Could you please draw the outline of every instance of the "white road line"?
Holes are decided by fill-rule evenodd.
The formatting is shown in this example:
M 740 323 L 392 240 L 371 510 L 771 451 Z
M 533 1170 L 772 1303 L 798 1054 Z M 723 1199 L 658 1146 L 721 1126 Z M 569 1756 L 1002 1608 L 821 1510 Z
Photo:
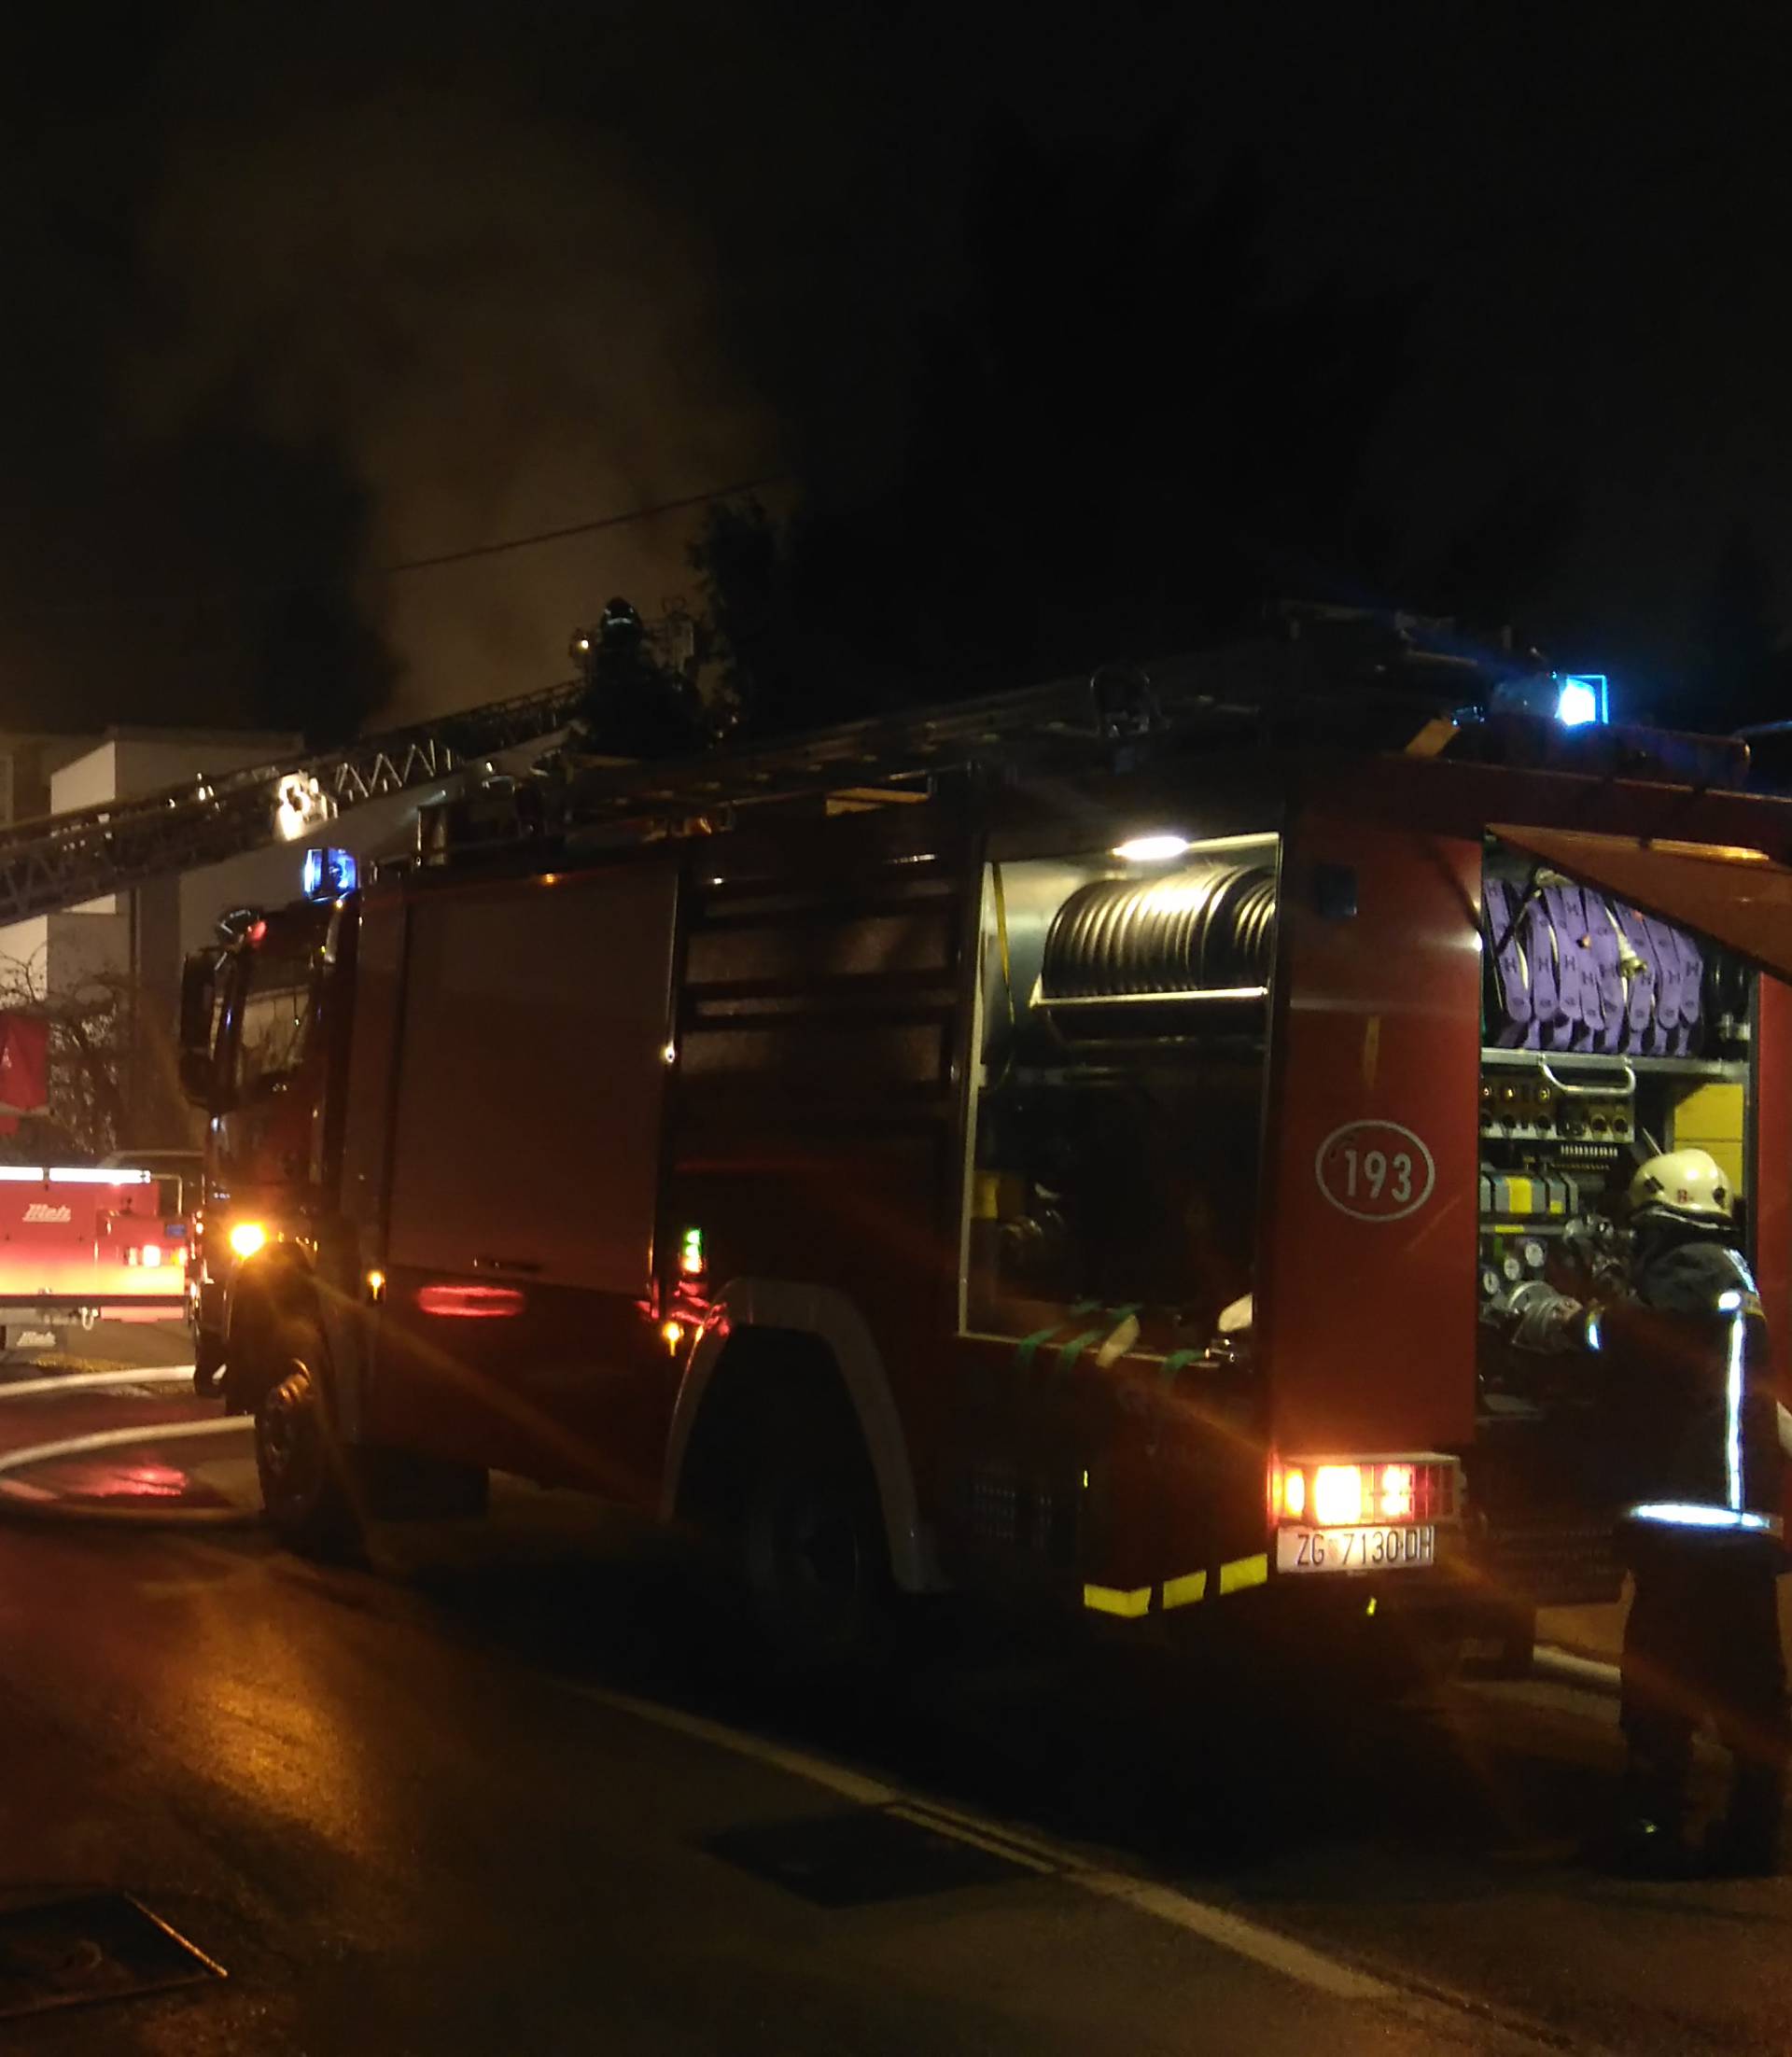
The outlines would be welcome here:
M 905 1798 L 897 1789 L 804 1752 L 761 1739 L 712 1720 L 655 1702 L 601 1687 L 575 1684 L 570 1689 L 576 1694 L 653 1725 L 771 1766 L 866 1806 L 884 1806 Z
M 1212 1944 L 1339 1999 L 1393 2002 L 1406 1997 L 1388 1983 L 1223 1908 L 1197 1900 L 1172 1888 L 1095 1868 L 1086 1868 L 1065 1874 L 1087 1892 L 1122 1902 L 1139 1912 L 1190 1932 Z
M 790 1774 L 862 1805 L 890 1808 L 921 1826 L 959 1840 L 1170 1925 L 1337 1999 L 1360 2002 L 1406 2003 L 1409 1997 L 1393 1985 L 1223 1908 L 1195 1899 L 1176 1889 L 1093 1865 L 1068 1848 L 1058 1849 L 1034 1837 L 1015 1837 L 1001 1825 L 951 1810 L 789 1745 L 776 1743 L 713 1720 L 603 1687 L 576 1685 L 566 1689 L 606 1707 Z
M 94 1373 L 62 1375 L 0 1384 L 0 1401 L 134 1386 L 189 1384 L 196 1367 L 190 1364 L 133 1369 L 125 1368 Z
M 1004 1836 L 981 1833 L 955 1819 L 935 1814 L 926 1805 L 897 1802 L 884 1810 L 889 1816 L 1001 1858 L 1006 1863 L 1043 1875 L 1057 1875 L 1060 1866 L 1020 1848 Z

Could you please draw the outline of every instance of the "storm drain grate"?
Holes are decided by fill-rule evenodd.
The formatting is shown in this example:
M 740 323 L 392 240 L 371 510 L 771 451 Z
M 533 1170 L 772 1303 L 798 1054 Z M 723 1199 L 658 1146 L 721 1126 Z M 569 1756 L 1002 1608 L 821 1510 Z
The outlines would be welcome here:
M 702 1847 L 732 1865 L 824 1908 L 845 1908 L 1029 1877 L 1030 1868 L 1000 1854 L 945 1835 L 884 1808 L 871 1808 L 729 1829 L 707 1840 Z
M 62 2008 L 120 1999 L 225 1976 L 221 1968 L 127 1894 L 104 1893 L 0 1910 L 0 2020 Z

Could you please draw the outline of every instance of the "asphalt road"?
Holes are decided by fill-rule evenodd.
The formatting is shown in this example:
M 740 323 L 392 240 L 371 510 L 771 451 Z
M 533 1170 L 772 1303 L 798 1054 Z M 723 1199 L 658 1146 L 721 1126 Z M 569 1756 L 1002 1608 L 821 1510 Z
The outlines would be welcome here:
M 256 1529 L 66 1528 L 32 1516 L 0 1525 L 0 2052 L 754 2052 L 1763 2050 L 1792 2043 L 1792 1884 L 1617 1885 L 1577 1856 L 1609 1796 L 1617 1762 L 1610 1703 L 1556 1687 L 1458 1684 L 1402 1708 L 1353 1712 L 1320 1674 L 1249 1714 L 1211 1676 L 1169 1679 L 1111 1640 L 1054 1653 L 964 1621 L 940 1626 L 917 1673 L 875 1694 L 819 1700 L 749 1685 L 690 1605 L 675 1563 L 653 1542 L 568 1498 L 513 1488 L 484 1524 L 388 1529 L 374 1570 L 315 1569 L 280 1555 Z M 8 1915 L 89 1890 L 132 1893 L 230 1975 L 56 2012 L 7 2015 L 28 1990 Z M 44 1982 L 80 1986 L 82 1937 L 63 1941 L 31 1943 Z M 61 1434 L 93 1403 L 56 1400 L 41 1421 Z

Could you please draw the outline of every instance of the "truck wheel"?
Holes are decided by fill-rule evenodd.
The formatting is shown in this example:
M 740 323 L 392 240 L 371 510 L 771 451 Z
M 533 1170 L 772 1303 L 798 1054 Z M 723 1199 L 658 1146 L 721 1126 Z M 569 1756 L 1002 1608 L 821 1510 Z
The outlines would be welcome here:
M 805 1675 L 847 1673 L 879 1667 L 892 1653 L 894 1600 L 875 1479 L 855 1426 L 782 1404 L 766 1410 L 754 1423 L 741 1507 L 741 1559 L 751 1616 L 777 1667 Z
M 315 1372 L 296 1357 L 288 1375 L 264 1393 L 255 1413 L 255 1450 L 263 1503 L 270 1523 L 282 1542 L 301 1554 L 321 1557 L 350 1555 L 359 1542 L 359 1522 L 348 1489 L 344 1464 Z
M 220 1374 L 224 1367 L 224 1352 L 216 1342 L 208 1339 L 195 1341 L 194 1391 L 200 1397 L 211 1397 L 217 1392 Z
M 1537 1610 L 1533 1608 L 1505 1619 L 1491 1670 L 1492 1678 L 1505 1680 L 1522 1680 L 1532 1676 L 1537 1636 Z

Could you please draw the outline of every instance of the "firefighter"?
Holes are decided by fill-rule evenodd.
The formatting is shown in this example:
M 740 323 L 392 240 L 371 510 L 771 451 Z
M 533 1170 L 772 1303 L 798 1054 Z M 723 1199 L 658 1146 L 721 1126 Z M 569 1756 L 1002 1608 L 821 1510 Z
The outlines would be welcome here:
M 1735 1248 L 1731 1201 L 1723 1171 L 1704 1151 L 1684 1150 L 1653 1155 L 1637 1169 L 1627 1196 L 1631 1245 L 1627 1280 L 1602 1267 L 1583 1302 L 1535 1280 L 1505 1301 L 1500 1321 L 1518 1346 L 1533 1349 L 1583 1348 L 1597 1356 L 1621 1516 L 1619 1540 L 1633 1587 L 1622 1653 L 1620 1721 L 1629 1752 L 1617 1856 L 1627 1869 L 1667 1876 L 1690 1868 L 1684 1822 L 1694 1731 L 1708 1714 L 1733 1761 L 1728 1807 L 1705 1843 L 1707 1869 L 1757 1875 L 1776 1870 L 1789 1742 L 1775 1580 L 1782 1567 L 1780 1423 L 1767 1379 L 1765 1321 L 1749 1267 Z

